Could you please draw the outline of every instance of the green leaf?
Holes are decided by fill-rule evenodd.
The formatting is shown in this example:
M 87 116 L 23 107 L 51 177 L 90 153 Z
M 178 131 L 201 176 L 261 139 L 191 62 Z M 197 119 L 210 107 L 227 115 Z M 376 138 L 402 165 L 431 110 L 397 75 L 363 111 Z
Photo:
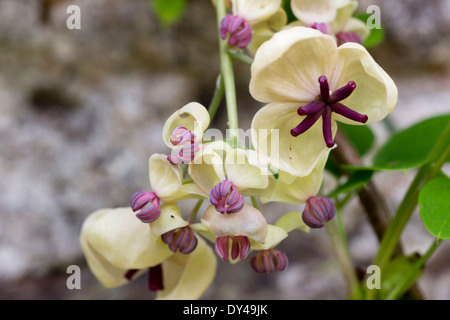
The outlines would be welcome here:
M 450 114 L 447 114 L 427 119 L 416 124 L 404 130 L 400 131 L 393 135 L 387 143 L 379 150 L 374 158 L 373 165 L 368 167 L 375 170 L 403 170 L 411 168 L 419 167 L 427 162 L 427 157 L 434 144 L 445 128 L 450 121 Z
M 363 45 L 367 48 L 374 47 L 380 44 L 384 39 L 385 35 L 385 31 L 382 25 L 380 29 L 373 28 L 375 29 L 369 29 L 370 33 L 367 39 L 364 40 Z M 371 13 L 359 13 L 354 15 L 354 17 L 364 22 L 365 23 L 367 23 L 367 20 L 371 17 Z
M 339 123 L 339 130 L 342 130 L 361 156 L 365 154 L 370 150 L 373 145 L 375 140 L 375 136 L 372 131 L 368 126 L 350 125 L 342 123 Z
M 162 26 L 169 27 L 178 21 L 181 17 L 184 11 L 186 4 L 186 0 L 150 0 L 150 4 L 155 13 L 159 20 Z
M 446 177 L 440 177 L 431 180 L 424 185 L 420 192 L 418 201 L 419 205 L 419 212 L 425 226 L 430 233 L 440 239 L 450 239 L 450 178 Z
M 364 171 L 358 171 L 351 175 L 347 181 L 343 184 L 339 186 L 326 197 L 335 197 L 340 194 L 343 193 L 347 193 L 357 188 L 365 186 L 370 180 L 372 176 L 373 172 L 372 170 L 368 170 Z
M 395 259 L 388 264 L 381 275 L 381 287 L 378 293 L 378 297 L 381 299 L 394 299 L 402 296 L 417 280 L 423 274 L 423 259 L 421 259 L 420 255 L 414 254 L 407 256 L 402 256 Z
M 293 13 L 291 7 L 291 0 L 283 0 L 282 3 L 281 7 L 284 9 L 287 15 L 287 19 L 288 17 L 287 23 L 291 23 L 292 22 L 298 20 L 297 18 Z

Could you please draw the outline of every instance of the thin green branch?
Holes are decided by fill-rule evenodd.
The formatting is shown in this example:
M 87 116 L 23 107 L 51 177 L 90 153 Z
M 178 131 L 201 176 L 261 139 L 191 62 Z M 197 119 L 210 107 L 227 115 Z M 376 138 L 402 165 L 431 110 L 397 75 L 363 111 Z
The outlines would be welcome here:
M 238 142 L 238 131 L 239 127 L 238 122 L 238 118 L 235 82 L 231 55 L 228 52 L 228 43 L 220 38 L 219 32 L 217 31 L 219 42 L 220 68 L 224 83 L 225 89 L 225 94 L 227 105 L 228 129 L 228 137 L 234 142 L 232 146 L 236 147 Z M 221 22 L 226 14 L 226 8 L 224 0 L 216 0 L 217 29 L 218 31 L 220 28 Z
M 212 123 L 213 119 L 214 119 L 224 94 L 224 83 L 221 74 L 219 74 L 216 81 L 216 85 L 212 100 L 211 101 L 208 108 L 208 112 L 210 117 L 210 123 Z
M 245 54 L 241 51 L 234 49 L 229 49 L 228 51 L 231 56 L 236 59 L 240 61 L 249 66 L 251 66 L 254 60 L 253 59 L 253 58 Z
M 362 292 L 361 288 L 353 263 L 352 259 L 349 252 L 348 247 L 346 243 L 343 239 L 338 228 L 333 220 L 326 223 L 326 228 L 330 237 L 332 244 L 334 250 L 337 258 L 342 268 L 348 287 L 350 291 L 350 298 L 355 300 L 362 299 Z

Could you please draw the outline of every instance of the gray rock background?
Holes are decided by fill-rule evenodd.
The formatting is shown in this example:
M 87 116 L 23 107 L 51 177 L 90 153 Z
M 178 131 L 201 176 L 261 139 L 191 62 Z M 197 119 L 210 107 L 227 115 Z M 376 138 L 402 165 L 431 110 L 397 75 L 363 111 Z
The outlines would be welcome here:
M 99 0 L 49 1 L 54 3 L 43 20 L 40 1 L 0 0 L 0 299 L 151 299 L 154 295 L 146 290 L 145 277 L 118 289 L 104 289 L 87 269 L 77 241 L 81 224 L 89 213 L 100 208 L 127 205 L 134 191 L 148 188 L 147 158 L 155 152 L 168 153 L 161 137 L 162 124 L 172 112 L 191 101 L 197 101 L 207 106 L 211 98 L 219 68 L 218 64 L 215 13 L 208 0 L 191 0 L 180 22 L 168 30 L 159 25 L 146 0 Z M 399 88 L 399 104 L 389 118 L 397 128 L 404 128 L 423 118 L 450 112 L 450 2 L 446 0 L 428 0 L 425 6 L 421 0 L 396 1 L 360 1 L 360 11 L 372 4 L 380 5 L 386 33 L 386 42 L 371 50 L 374 57 L 394 79 Z M 308 234 L 294 233 L 278 247 L 289 255 L 290 267 L 282 273 L 260 275 L 253 272 L 246 261 L 233 266 L 219 261 L 217 278 L 202 298 L 207 299 L 346 299 L 346 287 L 325 230 L 315 230 Z M 354 201 L 348 207 L 344 215 L 352 256 L 359 267 L 367 267 L 379 246 L 358 202 Z M 449 244 L 445 242 L 430 260 L 418 285 L 428 299 L 450 299 Z M 414 170 L 407 172 L 392 172 L 376 174 L 375 181 L 393 212 L 397 206 L 414 174 Z M 249 128 L 252 116 L 260 106 L 248 93 L 248 66 L 235 62 L 240 126 L 244 129 Z M 416 212 L 402 239 L 406 251 L 423 253 L 432 241 Z M 66 267 L 73 264 L 82 267 L 82 290 L 66 289 Z M 82 30 L 68 30 L 66 26 L 68 4 L 79 4 L 82 14 Z M 271 221 L 293 207 L 270 203 L 264 209 Z M 382 124 L 373 125 L 379 146 L 388 138 L 388 133 Z M 226 115 L 222 107 L 212 125 L 223 130 L 226 125 Z M 331 188 L 333 181 L 327 176 L 324 185 Z

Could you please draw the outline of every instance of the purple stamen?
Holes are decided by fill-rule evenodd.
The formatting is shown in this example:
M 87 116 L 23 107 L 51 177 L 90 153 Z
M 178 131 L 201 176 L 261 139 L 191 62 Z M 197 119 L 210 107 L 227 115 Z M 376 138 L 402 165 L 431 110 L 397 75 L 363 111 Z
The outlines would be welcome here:
M 361 114 L 349 108 L 344 105 L 339 103 L 336 103 L 332 105 L 332 107 L 333 111 L 345 117 L 358 122 L 362 123 L 366 123 L 368 119 L 367 115 Z
M 333 147 L 334 143 L 332 135 L 331 119 L 331 115 L 332 113 L 331 109 L 328 105 L 324 110 L 322 114 L 322 118 L 323 124 L 322 128 L 323 132 L 324 139 L 327 146 L 329 148 Z
M 130 269 L 125 273 L 124 277 L 129 281 L 131 281 L 133 276 L 140 270 L 138 269 Z
M 326 77 L 325 76 L 321 76 L 318 80 L 320 85 L 320 97 L 322 101 L 328 101 L 330 92 L 329 85 Z
M 307 115 L 305 119 L 296 127 L 291 130 L 291 135 L 295 137 L 303 133 L 312 127 L 315 123 L 320 117 L 322 112 L 322 110 L 313 114 Z
M 215 245 L 215 250 L 217 255 L 225 262 L 231 257 L 232 260 L 236 260 L 238 257 L 240 260 L 244 260 L 250 252 L 251 247 L 249 239 L 245 236 L 220 236 L 216 238 Z M 230 240 L 231 242 L 231 248 L 230 245 Z
M 356 87 L 356 83 L 352 81 L 351 80 L 348 84 L 334 91 L 332 95 L 327 99 L 327 103 L 332 104 L 343 100 L 350 96 Z
M 312 228 L 322 228 L 325 224 L 325 223 L 334 218 L 335 214 L 335 206 L 333 202 L 329 198 L 323 197 L 310 197 L 307 201 L 306 205 L 302 213 L 302 218 L 306 225 Z
M 356 84 L 354 81 L 350 81 L 344 86 L 335 90 L 330 96 L 330 90 L 328 81 L 325 75 L 318 78 L 320 93 L 317 99 L 297 109 L 298 116 L 306 116 L 297 126 L 290 131 L 291 135 L 295 137 L 305 132 L 313 126 L 321 116 L 323 125 L 322 129 L 324 138 L 326 145 L 330 148 L 334 146 L 334 143 L 332 135 L 332 112 L 335 112 L 351 120 L 362 123 L 366 123 L 368 119 L 367 115 L 361 114 L 347 107 L 339 102 L 349 97 L 356 88 Z

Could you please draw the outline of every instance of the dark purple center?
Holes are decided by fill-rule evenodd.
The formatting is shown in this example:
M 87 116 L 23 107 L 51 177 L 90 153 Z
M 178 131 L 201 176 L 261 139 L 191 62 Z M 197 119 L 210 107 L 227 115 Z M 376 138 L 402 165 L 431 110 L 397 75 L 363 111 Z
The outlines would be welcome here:
M 330 91 L 328 82 L 326 76 L 322 76 L 318 79 L 320 86 L 320 93 L 317 99 L 302 107 L 298 108 L 297 113 L 301 116 L 306 116 L 299 125 L 291 130 L 291 135 L 295 137 L 305 132 L 314 125 L 317 120 L 322 116 L 323 128 L 323 134 L 326 145 L 330 148 L 334 146 L 334 143 L 332 135 L 332 123 L 331 119 L 332 111 L 354 121 L 362 123 L 367 122 L 368 117 L 355 111 L 340 103 L 339 102 L 350 96 L 356 87 L 355 82 L 351 81 L 344 86 L 336 90 L 330 95 Z

